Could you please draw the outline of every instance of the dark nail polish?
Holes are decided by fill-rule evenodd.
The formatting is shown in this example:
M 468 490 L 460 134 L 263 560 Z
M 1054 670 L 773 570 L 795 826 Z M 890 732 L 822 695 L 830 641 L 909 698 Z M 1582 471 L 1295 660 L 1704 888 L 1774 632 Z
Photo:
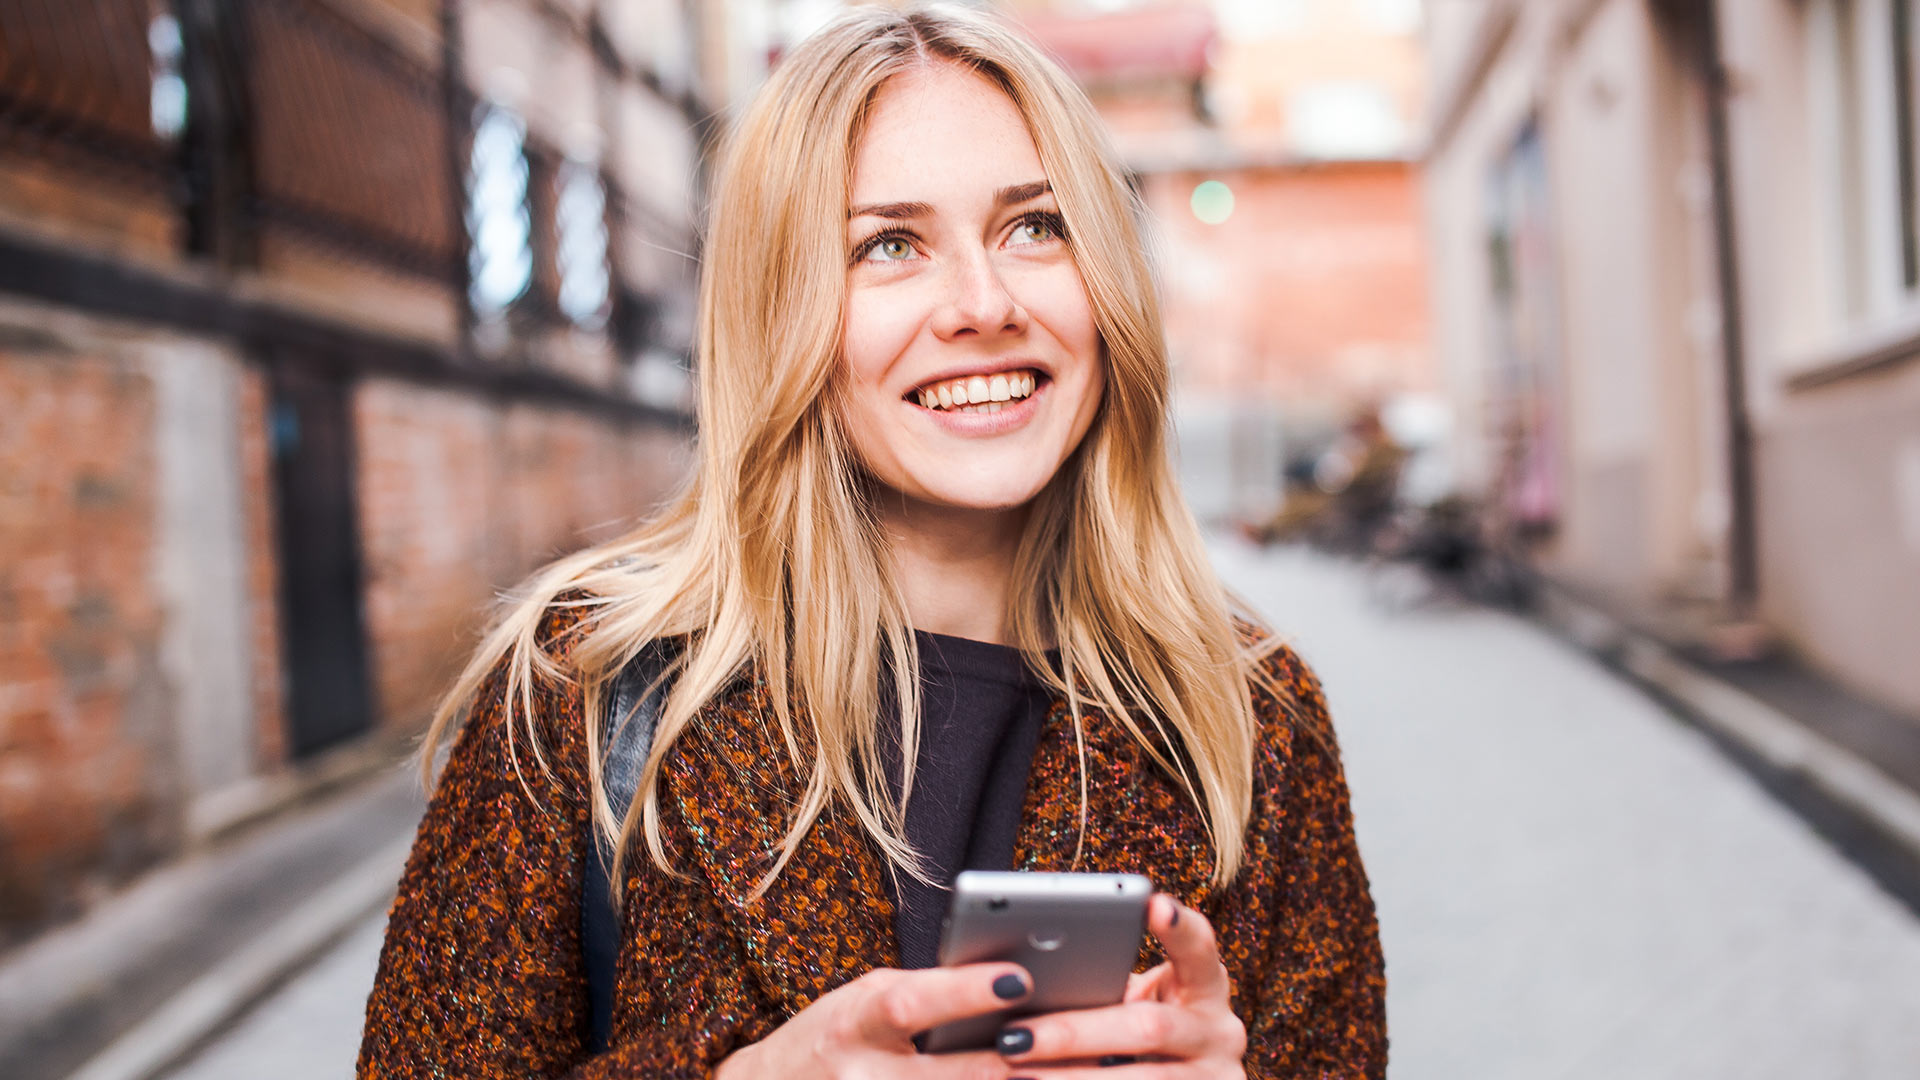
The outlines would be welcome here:
M 1111 1067 L 1132 1064 L 1138 1060 L 1135 1056 L 1124 1054 L 1114 1054 L 1100 1057 L 1097 1061 L 1098 1067 Z
M 992 985 L 993 993 L 1002 1000 L 1014 1000 L 1024 996 L 1027 992 L 1027 985 L 1019 976 L 1009 973 L 996 978 Z
M 1181 906 L 1177 901 L 1172 903 L 1172 912 L 1169 925 L 1172 927 L 1177 926 L 1181 912 Z
M 1002 1055 L 1014 1055 L 1024 1053 L 1032 1049 L 1033 1037 L 1030 1029 L 1014 1026 L 1003 1028 L 996 1039 L 996 1048 Z

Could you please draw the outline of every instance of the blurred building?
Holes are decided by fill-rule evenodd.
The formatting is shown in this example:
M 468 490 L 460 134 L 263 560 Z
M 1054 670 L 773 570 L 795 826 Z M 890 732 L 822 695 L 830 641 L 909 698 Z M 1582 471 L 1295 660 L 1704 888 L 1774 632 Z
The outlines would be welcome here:
M 1909 0 L 1432 0 L 1428 15 L 1435 93 L 1427 171 L 1439 348 L 1461 419 L 1462 470 L 1517 533 L 1537 537 L 1537 561 L 1563 582 L 1685 637 L 1755 614 L 1802 655 L 1863 694 L 1915 714 L 1920 707 L 1920 407 L 1920 204 L 1916 204 L 1916 49 L 1920 4 Z
M 690 435 L 687 374 L 703 153 L 722 107 L 765 72 L 767 4 L 612 0 L 11 0 L 0 6 L 0 943 L 67 916 L 125 877 L 268 808 L 372 746 L 409 741 L 466 652 L 493 593 L 560 551 L 627 528 L 679 479 Z
M 1114 132 L 1119 149 L 1154 217 L 1170 351 L 1176 370 L 1176 423 L 1188 497 L 1203 518 L 1258 516 L 1271 509 L 1280 492 L 1283 458 L 1315 452 L 1356 412 L 1436 387 L 1430 355 L 1418 168 L 1412 159 L 1424 86 L 1419 5 L 1411 0 L 1014 0 L 1005 5 L 1086 87 Z

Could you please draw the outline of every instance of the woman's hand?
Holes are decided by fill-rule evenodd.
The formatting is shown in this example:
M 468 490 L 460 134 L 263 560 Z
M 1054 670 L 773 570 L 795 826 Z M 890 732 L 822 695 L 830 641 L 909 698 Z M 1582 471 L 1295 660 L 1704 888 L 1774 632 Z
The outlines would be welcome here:
M 1122 1005 L 1049 1014 L 1017 1020 L 1002 1030 L 998 1044 L 1016 1076 L 1045 1080 L 1134 1080 L 1165 1076 L 1244 1079 L 1245 1025 L 1230 1009 L 1230 980 L 1217 952 L 1213 929 L 1203 916 L 1160 893 L 1152 901 L 1147 925 L 1161 944 L 1168 961 L 1132 977 Z
M 933 1080 L 974 1080 L 1010 1076 L 1009 1064 L 993 1050 L 935 1055 L 918 1054 L 912 1040 L 915 1035 L 946 1022 L 998 1011 L 1025 997 L 1032 987 L 1028 974 L 1015 964 L 996 963 L 908 971 L 877 969 L 819 998 L 761 1041 L 741 1049 L 721 1063 L 713 1080 L 881 1080 L 894 1077 Z

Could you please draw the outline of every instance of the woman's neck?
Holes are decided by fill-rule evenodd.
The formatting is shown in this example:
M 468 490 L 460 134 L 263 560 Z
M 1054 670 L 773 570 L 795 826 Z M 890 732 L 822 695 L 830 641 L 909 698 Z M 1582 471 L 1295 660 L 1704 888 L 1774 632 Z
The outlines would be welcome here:
M 889 499 L 884 503 L 880 517 L 891 541 L 894 569 L 906 600 L 910 619 L 917 630 L 993 643 L 1010 644 L 1008 614 L 1014 561 L 1028 513 L 1025 507 L 1001 511 L 963 509 Z

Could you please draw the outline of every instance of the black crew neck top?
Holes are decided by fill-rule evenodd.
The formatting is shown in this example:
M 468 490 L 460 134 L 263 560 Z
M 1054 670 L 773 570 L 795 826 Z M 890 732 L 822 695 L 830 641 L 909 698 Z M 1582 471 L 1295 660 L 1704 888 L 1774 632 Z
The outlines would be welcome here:
M 934 966 L 952 881 L 962 869 L 1010 869 L 1029 769 L 1052 697 L 1016 648 L 926 632 L 915 632 L 921 671 L 922 717 L 913 791 L 906 807 L 905 835 L 937 885 L 929 885 L 903 873 L 888 875 L 902 966 L 910 969 Z M 885 724 L 880 744 L 891 788 L 897 798 L 903 770 L 897 724 Z

